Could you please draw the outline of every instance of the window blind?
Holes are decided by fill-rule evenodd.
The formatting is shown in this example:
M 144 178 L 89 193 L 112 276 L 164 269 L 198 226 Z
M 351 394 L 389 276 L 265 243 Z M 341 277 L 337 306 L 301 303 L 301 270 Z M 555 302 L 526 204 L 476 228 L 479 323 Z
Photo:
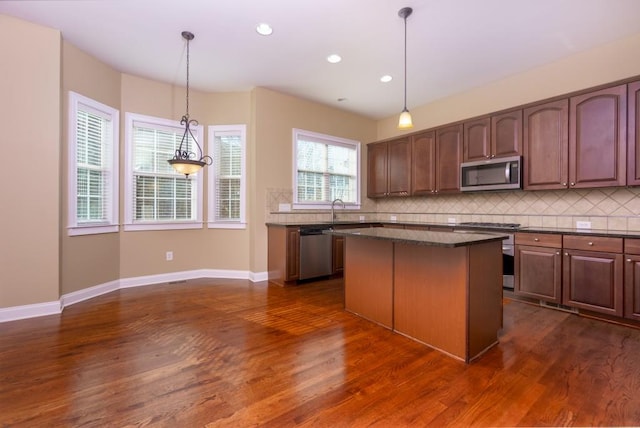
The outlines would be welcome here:
M 176 172 L 167 161 L 172 158 L 181 141 L 183 133 L 182 129 L 134 121 L 133 126 L 133 203 L 133 221 L 170 221 L 195 220 L 196 189 L 197 183 L 192 174 L 187 178 Z M 194 145 L 191 137 L 189 145 Z

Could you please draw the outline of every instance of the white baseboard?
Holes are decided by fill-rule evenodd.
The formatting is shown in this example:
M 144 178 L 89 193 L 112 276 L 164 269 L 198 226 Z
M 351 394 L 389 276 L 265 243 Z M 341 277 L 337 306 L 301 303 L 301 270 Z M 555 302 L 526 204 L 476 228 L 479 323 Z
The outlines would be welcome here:
M 59 314 L 62 312 L 61 301 L 53 301 L 49 302 L 3 308 L 0 308 L 0 323 L 4 322 L 50 315 Z
M 0 308 L 0 323 L 61 313 L 65 307 L 120 289 L 194 279 L 206 278 L 217 279 L 247 279 L 253 282 L 268 281 L 268 272 L 255 273 L 247 271 L 200 269 L 202 270 L 185 271 L 120 279 L 62 295 L 58 301 L 47 302 L 28 305 Z

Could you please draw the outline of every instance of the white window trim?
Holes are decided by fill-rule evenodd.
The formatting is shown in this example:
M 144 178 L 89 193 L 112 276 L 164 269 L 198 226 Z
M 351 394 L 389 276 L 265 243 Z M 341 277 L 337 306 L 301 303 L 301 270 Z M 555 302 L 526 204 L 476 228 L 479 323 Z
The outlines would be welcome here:
M 196 220 L 174 221 L 133 221 L 133 174 L 134 174 L 132 162 L 133 154 L 133 126 L 134 122 L 146 122 L 152 125 L 183 128 L 179 121 L 171 120 L 127 112 L 125 115 L 125 169 L 124 192 L 124 212 L 125 216 L 124 231 L 162 230 L 199 229 L 203 227 L 202 215 L 203 209 L 203 180 L 204 168 L 196 174 L 197 189 L 196 196 L 197 200 L 196 215 Z M 198 125 L 193 131 L 201 147 L 203 147 L 203 125 Z
M 303 203 L 297 202 L 297 143 L 299 135 L 306 135 L 315 138 L 329 141 L 341 145 L 356 149 L 357 163 L 357 178 L 356 202 L 346 203 L 344 209 L 357 210 L 361 209 L 361 165 L 362 161 L 361 156 L 361 143 L 358 141 L 294 128 L 293 133 L 292 151 L 293 195 L 292 209 L 297 210 L 325 210 L 331 208 L 331 202 Z M 338 208 L 342 208 L 341 204 Z
M 216 209 L 216 194 L 215 171 L 212 170 L 208 172 L 208 228 L 229 229 L 246 229 L 247 225 L 246 218 L 246 184 L 247 180 L 246 173 L 246 125 L 242 124 L 236 125 L 214 125 L 208 127 L 208 138 L 210 153 L 214 153 L 215 136 L 216 132 L 237 132 L 241 135 L 242 147 L 241 172 L 240 197 L 240 220 L 216 221 L 215 217 Z M 215 166 L 215 158 L 213 164 Z
M 113 108 L 77 93 L 69 90 L 68 139 L 68 184 L 67 188 L 68 202 L 68 224 L 67 231 L 69 236 L 75 236 L 119 232 L 119 110 Z M 77 219 L 77 115 L 81 104 L 98 111 L 110 117 L 112 126 L 112 161 L 111 165 L 112 175 L 111 179 L 109 220 L 105 222 L 79 224 Z

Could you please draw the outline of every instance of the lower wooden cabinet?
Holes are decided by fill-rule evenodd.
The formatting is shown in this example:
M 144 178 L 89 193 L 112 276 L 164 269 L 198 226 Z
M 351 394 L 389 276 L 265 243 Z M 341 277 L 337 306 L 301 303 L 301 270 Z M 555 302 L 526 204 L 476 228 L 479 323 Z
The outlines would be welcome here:
M 296 281 L 299 277 L 299 235 L 299 227 L 290 227 L 270 226 L 268 229 L 268 280 L 283 286 L 287 282 Z
M 335 236 L 335 234 L 332 238 L 332 273 L 334 274 L 343 272 L 344 268 L 344 252 L 345 240 L 344 236 Z
M 640 239 L 625 239 L 624 286 L 624 315 L 626 318 L 640 321 Z
M 580 236 L 565 236 L 563 240 L 564 251 L 563 262 L 563 304 L 574 307 L 615 316 L 623 317 L 623 271 L 622 238 L 615 238 Z
M 559 304 L 562 300 L 561 288 L 562 284 L 562 258 L 561 253 L 562 235 L 540 234 L 526 234 L 518 233 L 515 237 L 515 253 L 514 257 L 515 277 L 514 294 Z
M 624 302 L 624 317 L 640 321 L 640 255 L 626 255 L 625 259 Z

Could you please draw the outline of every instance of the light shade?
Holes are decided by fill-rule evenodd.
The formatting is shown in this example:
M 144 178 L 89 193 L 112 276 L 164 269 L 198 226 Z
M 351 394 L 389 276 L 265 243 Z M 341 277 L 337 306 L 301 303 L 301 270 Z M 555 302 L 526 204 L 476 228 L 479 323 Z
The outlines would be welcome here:
M 398 128 L 399 129 L 409 129 L 413 127 L 412 118 L 410 112 L 405 108 L 401 113 L 399 117 Z
M 191 174 L 197 173 L 206 164 L 204 161 L 200 161 L 183 159 L 172 159 L 167 161 L 174 169 L 177 173 L 183 174 L 187 176 Z

